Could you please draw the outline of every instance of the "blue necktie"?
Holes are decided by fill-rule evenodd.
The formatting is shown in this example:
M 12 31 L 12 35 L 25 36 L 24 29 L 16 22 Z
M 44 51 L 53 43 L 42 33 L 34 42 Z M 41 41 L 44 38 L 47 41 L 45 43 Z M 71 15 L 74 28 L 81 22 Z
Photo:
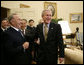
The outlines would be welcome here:
M 24 39 L 24 36 L 21 30 L 18 31 L 22 36 Z M 24 47 L 24 51 L 25 53 L 25 49 Z
M 21 30 L 17 31 L 22 35 L 23 38 L 24 36 Z

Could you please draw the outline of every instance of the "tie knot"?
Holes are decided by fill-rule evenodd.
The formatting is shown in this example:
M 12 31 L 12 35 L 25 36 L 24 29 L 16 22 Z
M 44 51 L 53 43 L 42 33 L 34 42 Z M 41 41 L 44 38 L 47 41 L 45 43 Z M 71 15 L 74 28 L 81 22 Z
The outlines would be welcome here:
M 24 30 L 22 30 L 23 36 L 24 34 Z
M 20 30 L 17 31 L 24 37 L 24 35 L 22 31 Z
M 20 29 L 17 31 L 21 33 L 21 30 Z
M 45 23 L 45 27 L 48 27 L 47 23 L 46 25 Z

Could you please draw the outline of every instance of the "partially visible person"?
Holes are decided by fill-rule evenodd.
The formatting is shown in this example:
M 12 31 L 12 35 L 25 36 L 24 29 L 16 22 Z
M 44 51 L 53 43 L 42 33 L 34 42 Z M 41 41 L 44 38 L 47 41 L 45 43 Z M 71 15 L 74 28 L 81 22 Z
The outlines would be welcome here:
M 25 35 L 25 34 L 27 27 L 27 20 L 26 19 L 22 19 L 21 26 L 21 30 L 24 35 Z
M 29 41 L 30 44 L 29 49 L 32 55 L 31 57 L 33 58 L 30 59 L 31 61 L 32 64 L 32 60 L 34 59 L 34 54 L 35 46 L 34 39 L 35 33 L 34 20 L 30 19 L 29 21 L 29 25 L 27 25 L 27 20 L 26 19 L 22 19 L 21 25 L 21 29 L 25 37 L 26 41 Z
M 21 21 L 20 17 L 16 14 L 13 14 L 8 17 L 9 22 L 11 25 L 11 27 L 10 27 L 6 30 L 4 35 L 3 36 L 5 40 L 4 43 L 4 47 L 5 57 L 4 55 L 5 59 L 3 64 L 30 64 L 29 58 L 29 54 L 30 55 L 28 50 L 29 48 L 29 42 L 26 41 L 20 29 L 21 29 Z
M 27 32 L 30 39 L 30 41 L 34 40 L 35 33 L 35 29 L 36 29 L 34 26 L 34 20 L 32 19 L 29 20 L 29 25 L 27 25 L 27 28 L 28 32 Z
M 36 22 L 32 19 L 29 20 L 29 25 L 30 27 L 34 27 L 34 22 Z
M 27 29 L 27 20 L 26 19 L 22 19 L 21 26 L 21 30 L 27 42 L 28 41 L 30 43 L 28 51 L 29 49 L 30 53 L 30 56 L 29 60 L 31 64 L 32 60 L 32 46 L 33 46 L 30 41 L 31 40 L 29 35 L 28 37 L 29 33 L 28 35 L 29 32 L 29 29 Z M 32 42 L 33 42 L 33 41 L 32 40 Z
M 5 30 L 10 26 L 7 18 L 4 18 L 1 22 L 1 30 L 4 31 Z
M 81 36 L 79 31 L 79 27 L 77 27 L 76 30 L 75 35 L 76 33 L 76 40 L 77 46 L 81 46 Z
M 49 10 L 43 10 L 42 15 L 42 17 L 44 22 L 38 25 L 37 24 L 36 33 L 36 39 L 39 39 L 40 43 L 37 45 L 39 45 L 38 48 L 38 55 L 37 53 L 38 59 L 37 64 L 57 64 L 58 61 L 59 60 L 60 63 L 62 63 L 64 59 L 64 48 L 62 34 L 61 26 L 58 24 L 53 23 L 51 22 L 52 16 L 52 12 Z M 58 59 L 58 55 L 59 55 L 59 59 Z M 34 41 L 37 42 L 37 41 L 38 40 Z M 59 48 L 59 52 L 58 50 Z
M 0 56 L 1 64 L 5 63 L 4 62 L 4 50 L 3 46 L 4 48 L 3 44 L 4 46 L 3 40 L 4 42 L 3 35 L 4 33 L 2 29 L 0 27 L 0 33 L 1 31 L 0 35 L 1 33 L 0 40 L 1 38 L 0 45 L 0 54 L 1 52 Z
M 34 41 L 35 37 L 36 26 L 35 28 L 34 23 L 35 21 L 32 19 L 31 19 L 27 22 L 29 22 L 29 26 L 28 24 L 27 27 L 28 32 L 25 32 L 28 34 L 25 36 L 28 36 L 28 39 L 32 45 L 32 60 L 35 61 L 36 61 L 36 53 L 37 45 Z
M 4 63 L 4 42 L 5 40 L 3 36 L 4 35 L 4 31 L 7 30 L 10 25 L 9 26 L 8 20 L 9 19 L 5 18 L 1 20 L 1 25 L 0 29 L 1 33 L 1 37 L 0 50 L 1 54 L 0 55 L 1 59 L 0 57 L 1 61 L 1 64 Z

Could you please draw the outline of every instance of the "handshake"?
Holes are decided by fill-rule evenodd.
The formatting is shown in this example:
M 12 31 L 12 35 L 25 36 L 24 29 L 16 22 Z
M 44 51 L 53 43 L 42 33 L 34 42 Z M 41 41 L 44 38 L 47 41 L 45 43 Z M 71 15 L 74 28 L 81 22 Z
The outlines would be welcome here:
M 23 47 L 24 49 L 28 49 L 29 47 L 29 42 L 24 42 Z

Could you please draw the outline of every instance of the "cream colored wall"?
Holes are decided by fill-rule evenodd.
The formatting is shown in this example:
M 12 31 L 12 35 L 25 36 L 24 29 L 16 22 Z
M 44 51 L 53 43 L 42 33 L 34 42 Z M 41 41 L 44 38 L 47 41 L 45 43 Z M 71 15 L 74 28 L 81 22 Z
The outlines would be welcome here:
M 69 22 L 69 26 L 70 26 L 72 32 L 75 32 L 76 31 L 76 27 L 79 27 L 79 31 L 82 32 L 83 32 L 83 23 L 70 23 L 70 15 L 69 17 L 70 13 L 83 13 L 83 1 L 59 1 L 55 3 L 57 3 L 57 17 L 59 18 L 63 18 L 63 19 L 68 21 Z
M 1 7 L 3 7 L 11 9 L 11 13 L 15 13 L 16 10 L 19 11 L 20 11 L 19 6 L 20 4 L 21 3 L 27 5 L 31 6 L 29 7 L 31 8 L 27 8 L 29 12 L 29 9 L 33 10 L 35 12 L 31 12 L 35 14 L 34 15 L 33 17 L 29 17 L 31 20 L 31 18 L 35 20 L 35 27 L 38 23 L 39 19 L 41 19 L 41 13 L 44 8 L 43 7 L 43 2 L 41 1 L 42 2 L 38 1 L 16 1 L 18 2 L 14 1 L 2 1 L 1 3 Z M 21 14 L 20 15 L 24 14 L 24 16 L 21 18 L 27 18 L 27 20 L 29 20 L 25 15 L 28 13 L 25 14 L 25 11 Z M 21 10 L 21 12 L 18 13 L 20 13 L 23 11 Z M 18 9 L 19 9 L 19 10 L 18 10 Z
M 83 13 L 83 1 L 55 1 L 54 2 L 58 3 L 57 4 L 57 18 L 62 18 L 67 21 L 69 22 L 69 26 L 70 26 L 72 32 L 75 32 L 76 27 L 79 27 L 79 31 L 82 32 L 83 32 L 83 23 L 70 23 L 69 16 L 70 13 Z M 44 8 L 44 1 L 16 1 L 18 2 L 14 1 L 1 1 L 1 7 L 4 7 L 12 9 L 13 8 L 19 8 L 19 4 L 22 3 L 30 6 L 30 8 L 34 10 L 35 14 L 34 18 L 35 22 L 35 25 L 37 25 L 39 20 L 41 19 L 41 14 Z M 53 2 L 53 1 L 49 1 L 49 2 Z M 14 11 L 13 9 L 11 13 Z M 26 18 L 25 15 L 24 18 Z M 24 13 L 23 12 L 23 14 L 24 14 Z

